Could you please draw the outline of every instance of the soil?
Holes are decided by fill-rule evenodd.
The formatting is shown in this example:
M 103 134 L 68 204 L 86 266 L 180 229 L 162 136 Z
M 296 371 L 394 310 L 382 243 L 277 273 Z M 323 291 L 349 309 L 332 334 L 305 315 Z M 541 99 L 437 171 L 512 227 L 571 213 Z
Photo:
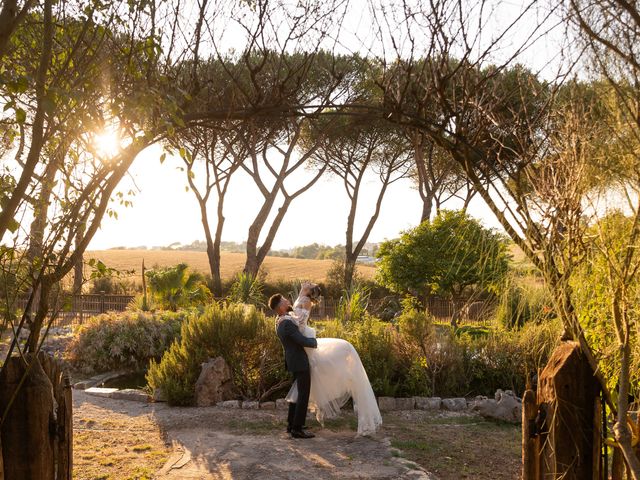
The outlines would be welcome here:
M 257 478 L 265 480 L 311 478 L 318 479 L 402 479 L 517 478 L 519 473 L 519 427 L 486 421 L 468 413 L 412 411 L 385 413 L 383 429 L 374 437 L 356 438 L 356 419 L 352 413 L 344 412 L 341 418 L 329 421 L 323 429 L 314 421 L 308 421 L 317 437 L 309 440 L 293 440 L 285 432 L 285 412 L 281 410 L 240 410 L 215 407 L 201 408 L 173 408 L 163 403 L 148 404 L 90 396 L 81 391 L 74 391 L 74 423 L 76 427 L 74 442 L 75 478 L 84 479 L 220 479 L 246 480 Z

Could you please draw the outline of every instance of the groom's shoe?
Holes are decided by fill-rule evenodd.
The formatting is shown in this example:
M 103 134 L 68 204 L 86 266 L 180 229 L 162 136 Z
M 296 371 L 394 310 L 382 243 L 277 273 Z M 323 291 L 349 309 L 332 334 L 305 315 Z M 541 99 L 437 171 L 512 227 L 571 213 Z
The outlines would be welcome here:
M 293 428 L 292 426 L 288 426 L 286 431 L 289 435 L 292 432 Z M 305 431 L 311 428 L 307 426 L 303 426 L 302 429 L 304 431 Z
M 307 439 L 316 437 L 315 436 L 315 435 L 307 432 L 302 429 L 292 429 L 291 432 L 291 436 L 294 438 Z

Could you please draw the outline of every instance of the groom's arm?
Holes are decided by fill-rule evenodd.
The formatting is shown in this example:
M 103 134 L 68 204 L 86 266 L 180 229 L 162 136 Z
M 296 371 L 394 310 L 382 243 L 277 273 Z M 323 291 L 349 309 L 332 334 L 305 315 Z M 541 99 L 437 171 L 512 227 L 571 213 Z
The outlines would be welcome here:
M 313 338 L 306 337 L 302 335 L 297 327 L 293 322 L 289 320 L 284 320 L 283 325 L 284 335 L 291 337 L 291 339 L 300 345 L 304 347 L 313 348 L 317 348 L 317 340 Z

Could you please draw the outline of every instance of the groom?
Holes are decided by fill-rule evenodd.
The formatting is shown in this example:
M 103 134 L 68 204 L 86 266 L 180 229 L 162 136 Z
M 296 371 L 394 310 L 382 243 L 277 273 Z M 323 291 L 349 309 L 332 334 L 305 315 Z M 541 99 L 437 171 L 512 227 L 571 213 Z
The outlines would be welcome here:
M 297 383 L 298 394 L 297 403 L 289 403 L 288 422 L 287 430 L 293 438 L 312 438 L 316 435 L 304 431 L 303 427 L 306 418 L 311 382 L 309 362 L 304 347 L 317 348 L 317 342 L 315 338 L 308 338 L 301 334 L 297 325 L 289 314 L 292 309 L 290 302 L 280 294 L 275 294 L 268 300 L 268 306 L 278 314 L 276 326 L 276 332 L 284 348 L 285 360 L 285 366 L 293 375 L 294 379 Z

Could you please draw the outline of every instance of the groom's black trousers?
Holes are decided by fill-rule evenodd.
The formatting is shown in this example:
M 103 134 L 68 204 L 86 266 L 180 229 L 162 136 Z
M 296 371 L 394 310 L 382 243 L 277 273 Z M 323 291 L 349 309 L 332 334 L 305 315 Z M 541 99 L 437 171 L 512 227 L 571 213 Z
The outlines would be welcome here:
M 293 372 L 295 382 L 297 382 L 298 395 L 296 403 L 290 403 L 288 413 L 288 425 L 294 429 L 301 429 L 305 423 L 309 399 L 311 379 L 309 370 L 304 370 L 306 371 Z

